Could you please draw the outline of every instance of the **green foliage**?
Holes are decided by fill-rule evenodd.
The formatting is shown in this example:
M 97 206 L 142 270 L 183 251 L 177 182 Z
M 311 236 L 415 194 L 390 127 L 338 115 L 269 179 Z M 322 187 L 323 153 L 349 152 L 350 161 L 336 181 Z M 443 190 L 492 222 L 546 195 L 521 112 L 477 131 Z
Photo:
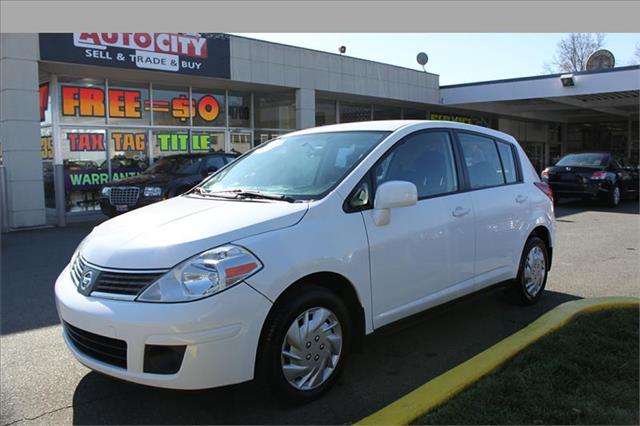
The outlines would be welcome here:
M 582 315 L 562 329 L 536 342 L 494 373 L 484 378 L 443 405 L 415 422 L 419 424 L 639 424 L 639 313 L 637 309 L 625 309 Z

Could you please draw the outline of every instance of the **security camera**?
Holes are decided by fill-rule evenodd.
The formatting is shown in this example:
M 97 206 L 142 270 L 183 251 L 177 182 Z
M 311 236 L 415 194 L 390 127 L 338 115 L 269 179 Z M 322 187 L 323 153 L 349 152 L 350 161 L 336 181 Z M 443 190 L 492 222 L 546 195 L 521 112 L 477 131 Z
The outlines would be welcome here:
M 564 74 L 560 76 L 561 84 L 562 82 L 563 87 L 568 87 L 575 86 L 574 75 L 572 74 Z
M 339 53 L 342 54 L 346 53 L 346 46 L 340 46 L 339 49 Z

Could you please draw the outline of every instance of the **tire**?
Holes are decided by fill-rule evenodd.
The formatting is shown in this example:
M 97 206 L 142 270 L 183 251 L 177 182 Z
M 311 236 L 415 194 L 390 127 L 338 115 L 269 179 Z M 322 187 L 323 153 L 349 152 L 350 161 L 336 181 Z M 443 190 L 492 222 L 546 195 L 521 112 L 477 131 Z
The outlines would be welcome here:
M 620 185 L 615 185 L 612 190 L 610 194 L 607 197 L 606 202 L 608 206 L 612 208 L 616 208 L 619 206 L 622 194 L 621 190 L 619 186 Z
M 512 297 L 515 302 L 522 305 L 529 305 L 533 304 L 539 300 L 546 286 L 549 262 L 547 246 L 543 240 L 536 236 L 531 236 L 526 242 L 520 262 L 517 276 L 511 288 Z M 534 270 L 532 275 L 530 267 L 532 260 Z M 539 263 L 540 256 L 542 256 L 543 263 Z M 534 257 L 529 258 L 530 255 Z
M 278 302 L 264 327 L 259 347 L 258 374 L 269 386 L 281 400 L 288 403 L 301 404 L 317 398 L 330 389 L 340 375 L 350 350 L 351 342 L 351 320 L 344 302 L 332 292 L 322 287 L 309 283 L 296 289 L 283 300 Z M 324 333 L 312 333 L 303 339 L 292 339 L 287 336 L 295 336 L 296 327 L 302 330 L 306 319 L 309 326 L 329 326 L 337 320 L 337 324 L 330 328 Z M 329 315 L 324 322 L 317 324 L 313 320 L 324 318 L 328 311 Z M 339 335 L 343 336 L 339 345 L 338 340 Z M 283 352 L 292 356 L 284 356 Z M 291 328 L 292 334 L 287 333 Z M 324 370 L 323 365 L 329 367 Z M 317 374 L 322 369 L 322 374 Z

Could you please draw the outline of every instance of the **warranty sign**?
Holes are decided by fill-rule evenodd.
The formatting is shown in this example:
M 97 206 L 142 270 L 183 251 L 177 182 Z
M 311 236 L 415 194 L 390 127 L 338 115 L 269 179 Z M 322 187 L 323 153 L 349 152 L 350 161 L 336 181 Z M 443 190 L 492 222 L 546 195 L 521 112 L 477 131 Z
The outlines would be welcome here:
M 152 70 L 220 78 L 230 78 L 230 59 L 229 36 L 225 34 L 211 33 L 85 33 L 43 33 L 39 35 L 41 60 L 136 69 Z

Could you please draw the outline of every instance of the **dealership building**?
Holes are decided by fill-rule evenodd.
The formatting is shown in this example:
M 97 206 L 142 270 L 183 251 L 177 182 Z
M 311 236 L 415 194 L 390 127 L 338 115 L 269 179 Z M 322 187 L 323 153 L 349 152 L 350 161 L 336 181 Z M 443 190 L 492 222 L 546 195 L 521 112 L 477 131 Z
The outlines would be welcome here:
M 395 119 L 453 120 L 501 130 L 518 138 L 538 171 L 567 153 L 585 150 L 609 151 L 638 163 L 640 66 L 629 66 L 576 73 L 563 80 L 559 74 L 443 86 L 436 74 L 356 58 L 224 34 L 204 33 L 175 34 L 163 33 L 0 34 L 0 211 L 3 231 L 50 225 L 64 226 L 70 222 L 91 219 L 101 216 L 98 200 L 102 186 L 111 181 L 138 174 L 159 158 L 172 154 L 223 151 L 243 152 L 272 138 L 300 128 L 355 121 Z

